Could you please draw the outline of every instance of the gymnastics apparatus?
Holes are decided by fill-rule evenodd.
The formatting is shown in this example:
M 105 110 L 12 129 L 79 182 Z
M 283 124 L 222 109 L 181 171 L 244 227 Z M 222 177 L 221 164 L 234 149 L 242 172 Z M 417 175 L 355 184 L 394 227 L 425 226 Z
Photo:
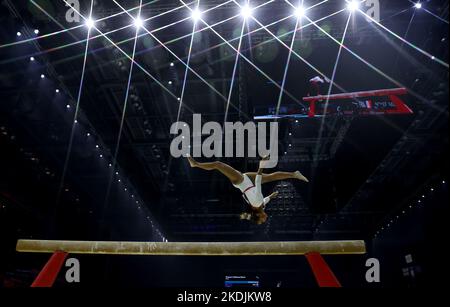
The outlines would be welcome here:
M 320 95 L 304 97 L 303 102 L 308 106 L 301 112 L 290 112 L 286 114 L 255 116 L 254 120 L 294 119 L 316 118 L 338 116 L 344 117 L 365 116 L 394 115 L 410 115 L 415 113 L 406 103 L 403 97 L 409 93 L 406 88 L 395 88 L 393 89 L 387 89 L 346 93 L 330 95 Z
M 69 254 L 152 256 L 213 256 L 217 257 L 236 256 L 292 256 L 301 255 L 305 256 L 320 287 L 341 287 L 341 284 L 322 256 L 327 255 L 361 255 L 366 254 L 366 246 L 364 241 L 320 241 L 298 242 L 218 242 L 204 243 L 194 242 L 190 243 L 148 242 L 104 242 L 68 241 L 19 240 L 16 248 L 17 252 L 30 253 L 50 253 L 52 256 L 35 280 L 31 287 L 52 287 L 65 261 Z M 407 95 L 407 90 L 403 88 L 350 93 L 325 96 L 320 95 L 305 97 L 303 101 L 309 105 L 305 113 L 296 114 L 260 116 L 254 119 L 261 120 L 279 118 L 295 119 L 300 118 L 312 118 L 326 116 L 343 116 L 408 115 L 414 113 L 400 97 Z M 225 170 L 226 164 L 218 168 L 211 164 L 199 163 L 189 157 L 191 167 L 198 167 L 209 170 L 219 170 L 226 175 L 237 188 L 245 189 L 239 185 L 247 179 L 248 186 L 252 188 L 259 174 L 261 183 L 265 183 L 261 168 L 257 174 L 247 174 L 248 178 L 243 178 L 243 174 L 237 172 Z M 285 179 L 298 179 L 309 182 L 300 172 L 289 174 L 285 173 Z M 272 198 L 263 199 L 258 193 L 258 204 L 267 202 Z M 322 82 L 318 79 L 312 79 L 311 82 Z M 249 189 L 246 185 L 245 192 Z
M 361 255 L 366 253 L 366 246 L 364 241 L 321 241 L 299 242 L 226 242 L 204 243 L 194 242 L 190 243 L 158 242 L 99 242 L 75 241 L 19 240 L 16 248 L 17 252 L 30 253 L 49 253 L 53 255 L 34 281 L 31 287 L 52 287 L 69 254 L 110 255 L 147 256 L 217 256 L 221 257 L 228 256 L 286 256 L 305 255 L 308 262 L 320 287 L 341 287 L 340 283 L 322 256 L 327 255 Z

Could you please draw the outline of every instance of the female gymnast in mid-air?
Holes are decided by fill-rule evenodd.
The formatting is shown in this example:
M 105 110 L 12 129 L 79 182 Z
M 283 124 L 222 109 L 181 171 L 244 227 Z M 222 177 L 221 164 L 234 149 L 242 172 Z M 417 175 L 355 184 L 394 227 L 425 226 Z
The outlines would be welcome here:
M 191 157 L 187 157 L 192 168 L 198 168 L 209 171 L 215 170 L 218 171 L 227 177 L 234 186 L 241 191 L 245 200 L 250 207 L 250 213 L 245 213 L 241 214 L 241 219 L 252 221 L 259 225 L 263 224 L 267 221 L 268 216 L 265 212 L 266 205 L 273 199 L 277 197 L 279 193 L 275 192 L 265 198 L 262 193 L 261 185 L 267 183 L 292 179 L 308 182 L 308 179 L 299 172 L 278 172 L 270 174 L 264 174 L 262 164 L 261 162 L 257 173 L 243 173 L 224 163 L 218 161 L 207 163 L 200 163 L 196 161 Z M 264 157 L 263 161 L 269 159 Z

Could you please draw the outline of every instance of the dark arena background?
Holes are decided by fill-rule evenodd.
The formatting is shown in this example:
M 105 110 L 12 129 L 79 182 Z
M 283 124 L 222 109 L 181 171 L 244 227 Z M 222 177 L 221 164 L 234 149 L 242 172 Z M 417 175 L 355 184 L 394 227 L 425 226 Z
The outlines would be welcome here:
M 448 224 L 448 164 L 449 0 L 368 0 L 364 1 L 276 0 L 0 0 L 0 288 L 52 287 L 63 288 L 119 287 L 160 288 L 228 288 L 248 286 L 254 289 L 338 287 L 351 288 L 421 288 L 439 286 L 447 258 L 443 250 Z M 280 192 L 264 207 L 269 219 L 260 223 L 241 219 L 244 211 L 256 219 L 259 214 L 221 172 L 191 167 L 186 155 L 181 157 L 171 154 L 172 126 L 193 127 L 193 114 L 201 114 L 203 123 L 278 123 L 278 166 L 263 173 L 300 171 L 310 182 L 284 178 L 262 186 L 262 195 Z M 242 172 L 257 172 L 263 155 L 252 156 L 246 144 L 244 157 L 194 156 L 198 163 L 227 164 Z M 196 145 L 188 138 L 189 153 Z

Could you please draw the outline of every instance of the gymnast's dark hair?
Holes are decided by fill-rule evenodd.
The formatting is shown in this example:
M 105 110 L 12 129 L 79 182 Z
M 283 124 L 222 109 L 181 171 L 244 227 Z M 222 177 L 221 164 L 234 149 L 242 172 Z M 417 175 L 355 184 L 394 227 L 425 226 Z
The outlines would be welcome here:
M 266 222 L 267 218 L 267 215 L 263 212 L 265 211 L 260 212 L 252 210 L 248 210 L 250 211 L 245 212 L 240 215 L 240 219 L 242 220 L 246 220 L 254 223 L 260 225 Z

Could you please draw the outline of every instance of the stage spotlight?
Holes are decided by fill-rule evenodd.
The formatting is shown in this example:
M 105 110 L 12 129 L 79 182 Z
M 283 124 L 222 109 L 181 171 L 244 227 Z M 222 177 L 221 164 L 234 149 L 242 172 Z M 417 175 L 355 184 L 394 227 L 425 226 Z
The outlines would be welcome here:
M 88 18 L 85 22 L 85 24 L 88 29 L 92 29 L 95 25 L 95 21 L 91 18 Z
M 252 8 L 248 5 L 244 5 L 246 6 L 241 7 L 241 16 L 247 19 L 248 18 L 252 16 Z
M 19 37 L 23 35 L 22 34 L 21 32 L 17 32 L 17 34 L 15 34 Z
M 58 89 L 55 90 L 56 93 L 60 93 L 60 90 Z
M 194 21 L 195 22 L 199 21 L 202 17 L 202 13 L 197 7 L 196 9 L 192 11 L 191 16 L 191 17 Z
M 421 9 L 422 8 L 422 4 L 419 2 L 415 4 L 415 8 L 417 9 Z
M 35 58 L 34 57 L 30 57 L 30 61 L 33 61 L 31 62 L 35 61 Z
M 303 7 L 301 6 L 296 8 L 294 13 L 296 17 L 300 19 L 304 17 L 305 13 L 305 11 Z
M 40 32 L 38 29 L 35 29 L 34 32 L 37 36 Z
M 40 78 L 43 79 L 45 78 L 45 75 L 43 74 L 41 74 Z
M 170 66 L 173 67 L 176 65 L 172 62 L 171 64 L 170 62 Z
M 355 0 L 348 2 L 347 7 L 350 11 L 354 12 L 359 9 L 360 4 L 359 1 Z
M 143 28 L 144 22 L 139 16 L 138 18 L 134 19 L 134 24 L 137 29 L 140 29 L 142 26 Z

